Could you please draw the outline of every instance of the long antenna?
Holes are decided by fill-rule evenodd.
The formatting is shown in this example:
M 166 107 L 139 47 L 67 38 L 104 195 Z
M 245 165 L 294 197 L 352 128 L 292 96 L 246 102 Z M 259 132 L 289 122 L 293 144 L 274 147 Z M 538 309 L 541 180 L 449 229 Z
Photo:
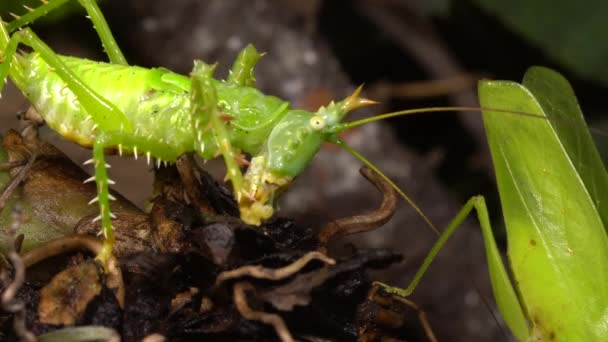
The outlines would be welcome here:
M 489 108 L 471 107 L 462 107 L 455 106 L 451 107 L 438 107 L 420 108 L 403 110 L 379 115 L 374 116 L 350 122 L 337 125 L 334 131 L 336 133 L 340 132 L 365 124 L 372 122 L 399 116 L 411 115 L 424 113 L 439 112 L 458 112 L 462 111 L 487 112 L 494 112 L 505 113 L 524 116 L 540 119 L 547 120 L 546 116 L 531 113 L 514 111 L 510 110 Z
M 411 207 L 420 215 L 431 229 L 439 236 L 440 232 L 432 222 L 423 212 L 415 202 L 409 197 L 390 179 L 374 165 L 368 160 L 355 150 L 343 141 L 337 137 L 330 141 L 344 149 L 350 153 L 366 165 L 375 172 L 383 179 L 392 186 Z

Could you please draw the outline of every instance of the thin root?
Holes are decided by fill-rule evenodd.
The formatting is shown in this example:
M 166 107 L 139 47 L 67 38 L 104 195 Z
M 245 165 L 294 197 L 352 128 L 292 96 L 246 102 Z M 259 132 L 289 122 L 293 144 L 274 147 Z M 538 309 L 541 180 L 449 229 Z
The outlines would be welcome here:
M 8 285 L 2 293 L 0 298 L 2 309 L 15 315 L 13 326 L 16 334 L 19 338 L 19 340 L 28 342 L 32 341 L 36 341 L 35 335 L 27 329 L 26 322 L 26 311 L 25 304 L 15 298 L 18 292 L 25 280 L 25 266 L 23 261 L 17 252 L 16 244 L 9 243 L 7 254 L 13 266 L 15 273 L 13 281 Z M 8 240 L 12 238 L 21 224 L 22 220 L 22 213 L 17 209 L 13 209 L 12 222 L 11 226 L 7 232 Z M 2 275 L 2 279 L 7 276 L 5 268 Z
M 254 288 L 250 283 L 244 282 L 240 282 L 235 284 L 233 289 L 234 301 L 237 309 L 243 317 L 249 320 L 253 320 L 272 325 L 282 342 L 293 342 L 294 340 L 283 320 L 279 315 L 252 310 L 247 303 L 246 291 L 250 290 L 254 290 Z
M 25 267 L 29 267 L 41 261 L 51 257 L 76 250 L 88 250 L 93 254 L 97 255 L 102 248 L 102 242 L 99 240 L 90 236 L 75 234 L 49 241 L 43 245 L 29 252 L 22 256 Z M 106 285 L 110 288 L 116 289 L 115 295 L 117 300 L 121 307 L 124 307 L 125 293 L 125 289 L 121 271 L 117 260 L 112 254 L 108 260 L 107 266 Z
M 337 237 L 358 233 L 370 231 L 378 228 L 385 224 L 393 215 L 396 209 L 397 197 L 396 192 L 390 184 L 389 184 L 375 172 L 369 168 L 364 166 L 360 169 L 360 173 L 378 189 L 383 194 L 383 199 L 379 208 L 370 213 L 362 215 L 357 215 L 338 219 L 328 224 L 322 228 L 319 234 L 319 241 L 323 247 L 331 240 Z
M 330 258 L 321 252 L 314 251 L 306 254 L 291 264 L 282 268 L 274 269 L 267 268 L 257 265 L 245 266 L 232 270 L 220 273 L 216 281 L 216 286 L 220 285 L 227 280 L 239 278 L 245 276 L 253 277 L 258 279 L 279 280 L 286 278 L 298 272 L 312 260 L 319 260 L 329 265 L 335 264 L 335 260 Z

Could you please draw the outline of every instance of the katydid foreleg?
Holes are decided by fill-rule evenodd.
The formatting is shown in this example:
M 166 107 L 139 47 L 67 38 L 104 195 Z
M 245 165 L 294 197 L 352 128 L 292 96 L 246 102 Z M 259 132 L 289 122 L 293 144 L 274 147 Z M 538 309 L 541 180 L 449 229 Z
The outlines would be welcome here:
M 235 150 L 231 145 L 225 125 L 220 117 L 221 113 L 218 107 L 218 102 L 216 90 L 212 82 L 212 76 L 216 66 L 211 66 L 201 61 L 196 61 L 191 75 L 192 79 L 192 86 L 191 95 L 193 104 L 191 107 L 193 122 L 193 128 L 199 132 L 196 136 L 195 148 L 200 155 L 204 155 L 205 147 L 202 137 L 202 131 L 203 125 L 201 121 L 207 119 L 209 126 L 208 128 L 213 130 L 220 154 L 223 155 L 227 170 L 226 177 L 231 181 L 237 201 L 239 201 L 243 186 L 243 177 L 237 162 L 237 157 L 240 152 Z

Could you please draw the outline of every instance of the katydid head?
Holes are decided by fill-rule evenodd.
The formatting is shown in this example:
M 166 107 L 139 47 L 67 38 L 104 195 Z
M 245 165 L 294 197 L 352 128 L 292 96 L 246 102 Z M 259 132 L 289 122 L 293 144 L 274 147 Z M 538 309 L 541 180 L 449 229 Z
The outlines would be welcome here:
M 360 97 L 363 86 L 359 86 L 352 94 L 343 100 L 338 102 L 332 102 L 326 106 L 320 107 L 316 113 L 315 112 L 310 120 L 310 124 L 315 130 L 323 131 L 327 134 L 331 134 L 334 133 L 336 128 L 348 113 L 359 108 L 376 104 L 378 103 L 372 100 Z
M 370 100 L 359 97 L 362 87 L 358 87 L 352 95 L 339 102 L 333 102 L 326 106 L 321 107 L 316 113 L 303 110 L 289 110 L 272 130 L 262 151 L 252 159 L 244 178 L 244 190 L 242 194 L 237 195 L 242 219 L 249 223 L 259 225 L 261 221 L 270 217 L 273 213 L 274 199 L 291 184 L 294 178 L 302 173 L 319 150 L 323 141 L 336 141 L 336 130 L 347 113 L 358 108 L 377 103 Z

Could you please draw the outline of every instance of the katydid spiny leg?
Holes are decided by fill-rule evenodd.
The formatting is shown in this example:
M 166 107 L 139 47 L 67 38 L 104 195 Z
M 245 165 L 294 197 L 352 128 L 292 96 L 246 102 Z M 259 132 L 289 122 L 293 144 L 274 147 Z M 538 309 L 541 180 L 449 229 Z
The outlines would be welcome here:
M 254 67 L 257 62 L 263 55 L 258 52 L 252 45 L 248 45 L 238 55 L 229 72 L 229 76 L 227 82 L 236 86 L 253 86 L 255 82 Z M 204 142 L 202 136 L 205 131 L 214 129 L 219 124 L 223 124 L 223 121 L 228 121 L 232 118 L 225 116 L 221 109 L 221 105 L 218 100 L 219 116 L 223 119 L 219 122 L 212 121 L 214 116 L 207 113 L 192 112 L 192 122 L 193 128 L 196 133 L 196 138 L 195 145 L 202 156 L 205 151 L 206 147 Z M 246 159 L 241 157 L 240 151 L 230 149 L 237 160 L 237 164 Z M 194 99 L 195 94 L 192 92 L 192 104 L 196 103 Z M 206 84 L 211 87 L 211 77 Z M 217 93 L 214 89 L 214 97 L 217 98 Z M 194 77 L 194 70 L 191 76 Z M 193 105 L 193 109 L 196 107 Z
M 226 177 L 231 181 L 233 189 L 238 201 L 242 193 L 243 185 L 243 177 L 237 161 L 240 151 L 236 151 L 231 145 L 226 126 L 221 117 L 221 110 L 218 106 L 218 101 L 215 87 L 212 82 L 212 76 L 216 66 L 211 66 L 201 61 L 196 61 L 191 75 L 192 79 L 191 98 L 191 111 L 194 129 L 199 133 L 204 129 L 201 124 L 202 121 L 207 121 L 213 130 L 217 145 L 219 149 L 219 153 L 223 155 L 227 170 Z M 196 138 L 195 149 L 202 155 L 205 148 L 201 135 L 197 133 Z
M 247 45 L 238 55 L 230 70 L 227 82 L 239 86 L 253 86 L 255 82 L 254 67 L 263 54 L 259 53 L 253 45 Z M 195 115 L 193 117 L 193 123 L 195 131 L 199 132 L 207 128 L 211 117 L 208 115 Z M 197 139 L 197 146 L 202 143 L 202 139 Z M 204 147 L 202 147 L 200 152 L 204 151 Z
M 253 45 L 249 45 L 240 52 L 229 73 L 227 82 L 240 86 L 254 86 L 255 81 L 254 66 L 264 54 L 257 51 Z
M 12 36 L 9 42 L 4 61 L 0 66 L 0 91 L 4 83 L 4 78 L 8 75 L 18 44 L 22 43 L 34 49 L 49 66 L 53 68 L 65 83 L 67 88 L 73 92 L 80 103 L 87 111 L 101 132 L 132 132 L 132 125 L 125 115 L 112 103 L 95 92 L 72 72 L 47 45 L 43 42 L 27 27 Z M 111 215 L 109 205 L 110 194 L 108 188 L 109 179 L 107 175 L 105 159 L 103 153 L 107 137 L 100 135 L 95 138 L 93 156 L 92 160 L 95 165 L 95 176 L 90 179 L 96 181 L 98 195 L 92 202 L 99 201 L 100 217 L 102 225 L 102 231 L 106 239 L 103 247 L 97 258 L 104 265 L 110 256 L 114 240 L 112 232 Z
M 88 179 L 96 182 L 97 190 L 97 196 L 90 203 L 98 202 L 100 213 L 96 220 L 99 219 L 101 222 L 101 230 L 104 237 L 104 242 L 101 250 L 98 254 L 96 258 L 102 265 L 106 266 L 107 262 L 111 256 L 112 250 L 115 240 L 111 221 L 113 217 L 111 213 L 109 204 L 110 200 L 114 199 L 109 192 L 109 183 L 112 183 L 107 174 L 107 169 L 109 165 L 105 163 L 104 148 L 107 144 L 108 137 L 103 133 L 95 137 L 95 142 L 93 148 L 93 157 L 92 161 L 94 166 L 94 176 Z
M 93 23 L 94 27 L 100 38 L 104 49 L 108 56 L 111 63 L 116 64 L 127 65 L 126 59 L 118 46 L 104 17 L 95 0 L 77 0 L 85 9 L 89 17 Z M 7 25 L 8 31 L 12 32 L 25 26 L 46 15 L 53 10 L 58 8 L 72 0 L 53 0 L 51 1 L 41 0 L 42 5 L 34 9 L 24 6 L 29 12 L 21 16 L 14 16 L 17 18 Z
M 66 84 L 67 88 L 72 91 L 100 129 L 104 131 L 114 131 L 119 130 L 128 132 L 132 131 L 132 125 L 126 116 L 112 103 L 101 96 L 76 76 L 60 59 L 57 54 L 36 35 L 33 31 L 28 28 L 24 29 L 13 34 L 8 44 L 3 62 L 0 66 L 0 92 L 3 87 L 16 53 L 16 48 L 19 43 L 25 44 L 30 47 L 37 53 L 39 53 L 42 58 Z

